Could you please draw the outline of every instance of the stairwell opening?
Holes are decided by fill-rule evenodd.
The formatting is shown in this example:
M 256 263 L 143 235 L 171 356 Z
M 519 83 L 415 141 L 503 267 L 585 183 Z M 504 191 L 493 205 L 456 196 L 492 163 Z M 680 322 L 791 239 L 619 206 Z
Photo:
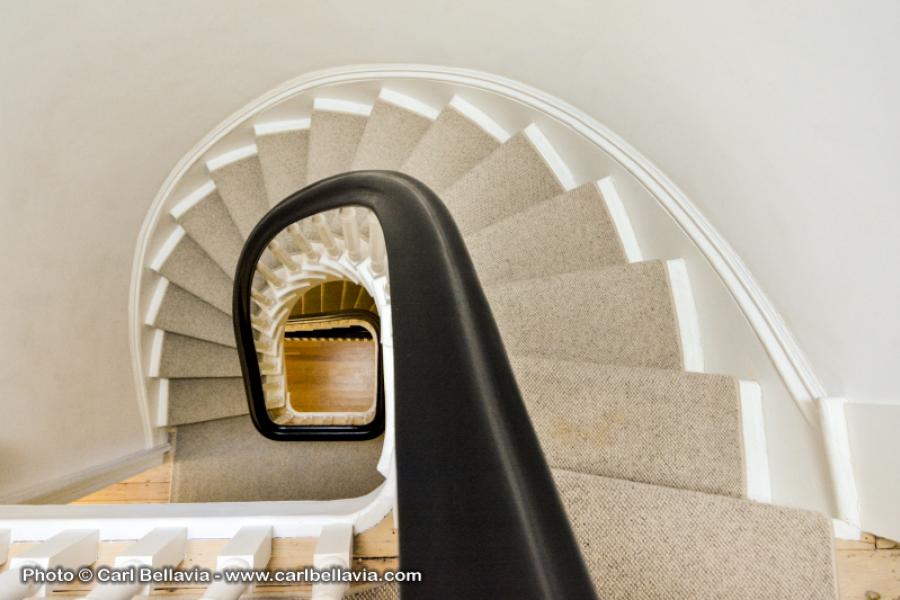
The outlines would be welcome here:
M 378 386 L 379 319 L 374 300 L 363 287 L 349 280 L 333 280 L 310 288 L 298 297 L 291 308 L 283 333 L 285 402 L 283 406 L 271 409 L 270 414 L 275 422 L 285 425 L 322 424 L 369 424 L 375 417 Z

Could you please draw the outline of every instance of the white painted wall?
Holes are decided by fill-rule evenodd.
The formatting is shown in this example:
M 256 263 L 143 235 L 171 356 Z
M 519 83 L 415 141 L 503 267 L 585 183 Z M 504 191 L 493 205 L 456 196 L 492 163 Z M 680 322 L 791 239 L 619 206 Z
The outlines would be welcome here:
M 5 1 L 0 9 L 0 194 L 0 236 L 6 269 L 0 316 L 0 401 L 6 409 L 0 468 L 0 493 L 140 446 L 125 327 L 129 271 L 135 236 L 153 195 L 170 168 L 189 147 L 230 112 L 280 82 L 309 70 L 360 62 L 424 62 L 476 68 L 519 79 L 572 102 L 627 139 L 678 183 L 737 250 L 786 320 L 831 394 L 857 400 L 900 400 L 900 371 L 893 367 L 900 342 L 900 321 L 893 313 L 900 300 L 900 238 L 896 235 L 900 218 L 893 173 L 900 150 L 900 54 L 895 33 L 900 22 L 900 5 L 892 0 L 815 2 L 731 1 L 682 2 L 610 0 L 557 3 L 511 1 L 395 2 L 380 8 L 359 0 L 337 3 L 180 1 L 128 2 Z
M 847 420 L 851 456 L 857 484 L 862 530 L 873 531 L 884 537 L 900 541 L 900 461 L 900 406 L 880 404 L 863 404 L 847 403 L 844 408 Z

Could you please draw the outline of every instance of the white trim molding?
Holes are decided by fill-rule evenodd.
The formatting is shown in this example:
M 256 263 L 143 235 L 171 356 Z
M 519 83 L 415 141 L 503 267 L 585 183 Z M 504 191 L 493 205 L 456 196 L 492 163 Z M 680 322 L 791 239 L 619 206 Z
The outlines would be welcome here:
M 780 316 L 739 256 L 683 192 L 659 169 L 628 143 L 584 112 L 558 98 L 514 80 L 473 70 L 418 64 L 389 64 L 385 65 L 352 65 L 310 73 L 286 82 L 242 107 L 219 124 L 177 163 L 153 200 L 138 237 L 132 271 L 129 311 L 132 360 L 140 410 L 145 423 L 145 436 L 148 447 L 152 445 L 155 433 L 142 360 L 142 338 L 145 334 L 140 308 L 144 269 L 153 244 L 153 236 L 176 188 L 193 166 L 223 138 L 280 103 L 328 86 L 372 82 L 390 86 L 392 81 L 433 82 L 463 90 L 494 95 L 534 111 L 576 132 L 637 180 L 694 244 L 729 291 L 760 341 L 788 391 L 810 424 L 818 427 L 815 399 L 827 397 L 825 389 Z M 504 129 L 462 98 L 455 96 L 449 105 L 478 123 L 502 143 L 510 136 Z M 321 99 L 316 99 L 317 107 L 322 105 Z
M 700 373 L 704 372 L 704 362 L 698 315 L 686 264 L 683 258 L 665 261 L 680 338 L 684 371 Z
M 29 503 L 42 504 L 63 504 L 84 496 L 97 490 L 127 478 L 162 463 L 164 453 L 171 449 L 170 444 L 163 444 L 149 449 L 141 450 L 107 462 L 67 475 L 8 492 L 0 496 L 0 505 Z
M 379 100 L 383 101 L 433 121 L 437 119 L 440 111 L 424 103 L 419 100 L 392 90 L 388 88 L 382 88 L 378 96 Z
M 373 107 L 369 105 L 341 99 L 327 98 L 315 98 L 313 106 L 314 111 L 320 111 L 333 112 L 368 117 L 371 113 Z
M 469 102 L 458 96 L 454 96 L 447 105 L 452 108 L 470 120 L 501 144 L 504 143 L 510 139 L 511 135 L 489 116 Z
M 257 155 L 259 150 L 255 144 L 252 144 L 224 153 L 208 160 L 206 164 L 209 172 L 213 172 L 232 164 Z
M 273 501 L 96 505 L 88 504 L 35 506 L 31 505 L 0 506 L 0 530 L 10 530 L 12 542 L 45 540 L 64 529 L 89 529 L 98 531 L 100 541 L 138 539 L 156 527 L 185 528 L 188 539 L 216 539 L 231 538 L 244 526 L 271 526 L 275 537 L 317 538 L 323 526 L 337 522 L 352 523 L 356 532 L 363 532 L 381 522 L 393 508 L 395 497 L 386 482 L 367 494 L 354 498 L 325 501 Z
M 832 489 L 839 519 L 854 527 L 860 527 L 860 505 L 851 456 L 850 442 L 845 409 L 846 400 L 843 398 L 829 397 L 818 399 L 818 405 L 823 439 L 828 460 L 832 485 Z
M 312 120 L 308 117 L 300 119 L 284 121 L 265 122 L 254 126 L 254 131 L 257 136 L 261 136 L 309 130 Z
M 622 245 L 626 260 L 630 263 L 641 262 L 643 259 L 639 244 L 627 213 L 611 177 L 607 176 L 596 182 L 597 187 L 604 201 L 611 220 Z
M 560 155 L 537 125 L 532 123 L 524 129 L 524 134 L 531 143 L 535 149 L 541 156 L 565 191 L 573 190 L 576 186 L 572 173 Z
M 862 531 L 859 527 L 848 523 L 839 519 L 832 519 L 832 521 L 834 536 L 839 539 L 855 541 L 859 541 L 863 539 Z
M 772 503 L 771 482 L 762 398 L 762 389 L 757 382 L 741 380 L 739 384 L 741 415 L 742 436 L 744 455 L 746 491 L 746 496 L 751 500 L 764 503 Z

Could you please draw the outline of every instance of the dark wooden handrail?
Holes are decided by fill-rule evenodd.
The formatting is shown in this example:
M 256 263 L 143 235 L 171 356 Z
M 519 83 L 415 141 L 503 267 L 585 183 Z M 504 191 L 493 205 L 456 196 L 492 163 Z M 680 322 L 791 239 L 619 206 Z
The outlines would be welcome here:
M 461 235 L 443 202 L 424 184 L 399 172 L 359 171 L 334 176 L 311 185 L 285 199 L 265 215 L 244 244 L 235 279 L 233 316 L 237 343 L 253 421 L 262 434 L 272 439 L 290 441 L 308 439 L 299 428 L 281 428 L 265 418 L 265 403 L 250 318 L 250 294 L 255 267 L 266 245 L 288 225 L 316 214 L 346 206 L 360 206 L 373 210 L 385 234 L 390 282 L 394 357 L 394 409 L 401 569 L 423 572 L 423 582 L 400 585 L 403 599 L 594 599 L 596 595 L 518 388 L 497 327 Z

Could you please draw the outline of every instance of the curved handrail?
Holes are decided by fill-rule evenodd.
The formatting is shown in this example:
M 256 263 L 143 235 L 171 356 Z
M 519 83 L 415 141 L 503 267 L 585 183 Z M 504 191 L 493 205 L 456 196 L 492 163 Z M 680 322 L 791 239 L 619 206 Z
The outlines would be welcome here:
M 264 436 L 278 440 L 304 440 L 302 432 L 264 420 L 265 403 L 250 319 L 250 292 L 256 264 L 269 241 L 288 225 L 318 213 L 346 206 L 362 206 L 375 212 L 386 239 L 390 280 L 394 353 L 395 426 L 399 533 L 401 569 L 422 572 L 422 582 L 401 585 L 403 598 L 513 598 L 528 599 L 595 598 L 595 593 L 516 383 L 499 332 L 461 236 L 447 208 L 426 185 L 404 174 L 387 171 L 359 171 L 337 175 L 311 185 L 283 200 L 261 220 L 246 241 L 236 270 L 233 312 L 237 344 L 253 422 Z

